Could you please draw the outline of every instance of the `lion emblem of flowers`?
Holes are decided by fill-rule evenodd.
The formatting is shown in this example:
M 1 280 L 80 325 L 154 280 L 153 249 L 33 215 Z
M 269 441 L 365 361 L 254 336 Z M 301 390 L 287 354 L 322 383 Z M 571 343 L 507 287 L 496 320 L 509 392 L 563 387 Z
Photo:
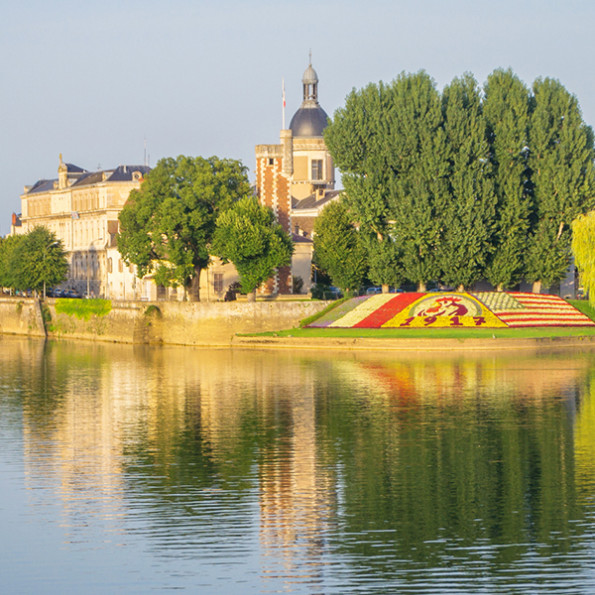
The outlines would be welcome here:
M 420 301 L 411 313 L 412 316 L 433 317 L 447 317 L 476 316 L 481 314 L 481 309 L 477 303 L 472 299 L 464 295 L 449 294 L 438 297 L 434 296 L 430 296 Z

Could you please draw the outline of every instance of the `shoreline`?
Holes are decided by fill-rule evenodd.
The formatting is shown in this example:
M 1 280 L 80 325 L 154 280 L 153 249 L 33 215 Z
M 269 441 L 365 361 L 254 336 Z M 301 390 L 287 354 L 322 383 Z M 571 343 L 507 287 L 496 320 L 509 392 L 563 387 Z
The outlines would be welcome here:
M 527 350 L 539 351 L 548 349 L 571 348 L 595 348 L 595 336 L 548 337 L 530 338 L 463 338 L 459 339 L 443 338 L 377 338 L 361 337 L 347 338 L 317 337 L 313 338 L 299 337 L 278 337 L 234 336 L 231 347 L 262 349 L 325 349 L 359 351 L 364 350 L 406 352 L 424 351 L 430 352 L 471 351 L 488 351 Z
M 539 352 L 573 349 L 586 350 L 595 349 L 595 336 L 520 338 L 464 338 L 458 339 L 444 338 L 426 339 L 404 338 L 400 339 L 359 337 L 355 338 L 327 338 L 234 336 L 228 341 L 217 341 L 200 343 L 168 342 L 143 342 L 123 341 L 97 336 L 58 335 L 50 333 L 46 336 L 8 332 L 1 332 L 0 338 L 30 339 L 56 341 L 71 341 L 87 343 L 112 344 L 165 348 L 169 347 L 203 349 L 231 350 L 236 349 L 259 350 L 266 349 L 339 352 L 343 351 L 379 353 L 383 352 L 445 355 L 449 353 L 479 353 L 483 355 L 510 351 Z
M 49 300 L 43 304 L 37 299 L 3 298 L 0 302 L 0 335 L 39 337 L 55 340 L 71 339 L 95 342 L 200 347 L 223 349 L 237 348 L 256 349 L 354 351 L 427 353 L 470 352 L 477 351 L 483 353 L 519 350 L 526 352 L 568 348 L 589 349 L 595 347 L 595 332 L 564 334 L 539 334 L 539 336 L 452 336 L 418 336 L 415 332 L 405 336 L 374 336 L 369 333 L 356 333 L 340 336 L 305 336 L 297 327 L 305 318 L 320 313 L 329 302 L 267 302 L 243 303 L 142 302 L 110 303 L 110 308 L 97 313 L 89 312 L 84 317 L 76 311 L 68 312 L 56 309 L 56 300 Z M 281 331 L 277 329 L 295 329 L 297 336 L 292 336 L 293 330 Z M 76 303 L 85 307 L 85 302 Z
M 398 338 L 344 337 L 294 337 L 248 336 L 234 335 L 227 341 L 217 341 L 197 343 L 183 342 L 163 342 L 123 341 L 100 336 L 65 335 L 50 333 L 46 335 L 12 332 L 0 332 L 0 338 L 29 338 L 56 341 L 71 341 L 87 343 L 141 345 L 153 347 L 185 347 L 197 349 L 215 349 L 219 350 L 234 349 L 263 350 L 263 349 L 319 351 L 342 352 L 340 351 L 377 353 L 388 352 L 396 353 L 445 355 L 449 353 L 479 353 L 483 355 L 511 351 L 522 351 L 526 353 L 572 349 L 587 350 L 595 349 L 595 336 L 542 337 L 534 338 Z

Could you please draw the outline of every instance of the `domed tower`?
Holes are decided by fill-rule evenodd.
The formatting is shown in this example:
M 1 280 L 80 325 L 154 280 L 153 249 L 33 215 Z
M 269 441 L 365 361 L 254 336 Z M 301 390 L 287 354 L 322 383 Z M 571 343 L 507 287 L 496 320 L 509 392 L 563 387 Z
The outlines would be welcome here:
M 312 66 L 311 60 L 302 78 L 303 90 L 303 102 L 292 118 L 289 127 L 292 138 L 292 155 L 293 167 L 291 189 L 292 196 L 299 200 L 321 191 L 334 188 L 334 168 L 332 160 L 324 142 L 323 134 L 328 122 L 328 115 L 320 105 L 318 99 L 318 75 Z
M 256 190 L 261 204 L 269 206 L 284 229 L 294 237 L 295 250 L 291 267 L 281 267 L 275 276 L 261 291 L 265 293 L 292 293 L 292 280 L 294 276 L 302 277 L 306 291 L 310 287 L 311 239 L 314 220 L 326 202 L 337 197 L 338 191 L 334 191 L 334 164 L 324 142 L 323 134 L 328 122 L 328 116 L 318 101 L 318 76 L 310 62 L 302 77 L 303 99 L 301 105 L 292 118 L 288 129 L 281 129 L 279 145 L 256 145 Z M 298 254 L 299 250 L 305 251 L 303 258 Z
M 319 104 L 318 99 L 318 84 L 319 80 L 316 72 L 310 63 L 302 78 L 303 88 L 303 101 L 300 107 L 294 115 L 292 119 L 289 127 L 294 138 L 319 138 L 323 136 L 323 132 L 327 124 L 328 118 L 326 113 Z

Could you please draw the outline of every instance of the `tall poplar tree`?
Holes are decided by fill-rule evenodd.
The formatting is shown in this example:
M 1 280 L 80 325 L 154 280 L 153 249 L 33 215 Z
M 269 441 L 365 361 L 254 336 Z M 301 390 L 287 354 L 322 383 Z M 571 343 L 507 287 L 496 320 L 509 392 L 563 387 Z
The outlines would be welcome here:
M 440 211 L 441 233 L 439 247 L 442 271 L 442 280 L 461 289 L 468 288 L 483 277 L 488 259 L 491 252 L 496 200 L 494 192 L 486 125 L 482 112 L 480 92 L 476 81 L 469 73 L 460 78 L 455 79 L 444 89 L 443 96 L 444 123 L 449 161 L 449 192 Z
M 529 90 L 521 80 L 510 70 L 497 70 L 490 74 L 484 88 L 483 111 L 488 125 L 495 189 L 497 200 L 493 252 L 486 273 L 487 280 L 499 289 L 510 288 L 517 284 L 522 278 L 525 270 L 524 262 L 531 204 L 528 183 L 527 158 L 528 154 Z
M 387 163 L 390 173 L 388 206 L 395 239 L 402 252 L 401 260 L 406 278 L 416 283 L 420 291 L 425 291 L 426 283 L 439 277 L 440 269 L 438 246 L 440 239 L 441 211 L 448 194 L 448 181 L 449 167 L 440 96 L 433 81 L 426 72 L 422 71 L 414 74 L 401 74 L 390 86 L 390 104 L 388 108 L 386 144 Z
M 592 130 L 583 122 L 577 99 L 572 95 L 555 79 L 536 79 L 533 88 L 534 105 L 531 117 L 529 138 L 530 144 L 529 164 L 533 189 L 534 205 L 532 228 L 528 242 L 527 265 L 527 280 L 534 283 L 534 291 L 539 292 L 542 286 L 547 287 L 564 278 L 570 261 L 571 223 L 577 216 L 594 207 L 595 182 L 593 160 L 595 156 Z
M 359 91 L 354 90 L 347 96 L 345 107 L 337 110 L 334 117 L 325 130 L 325 142 L 342 174 L 345 205 L 352 215 L 354 221 L 362 231 L 361 239 L 366 245 L 370 268 L 369 272 L 370 280 L 387 290 L 389 285 L 399 285 L 402 278 L 399 257 L 399 249 L 390 234 L 389 181 L 395 170 L 389 164 L 390 155 L 387 150 L 393 136 L 387 125 L 387 116 L 390 105 L 390 88 L 381 83 L 371 84 Z

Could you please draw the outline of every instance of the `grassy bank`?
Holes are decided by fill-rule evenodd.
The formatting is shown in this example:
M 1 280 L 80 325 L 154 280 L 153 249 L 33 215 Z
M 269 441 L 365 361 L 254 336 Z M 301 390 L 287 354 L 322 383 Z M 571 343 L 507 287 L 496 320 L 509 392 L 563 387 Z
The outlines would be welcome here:
M 462 339 L 471 338 L 536 338 L 586 336 L 595 336 L 595 328 L 565 327 L 542 328 L 501 328 L 497 329 L 457 328 L 425 328 L 363 329 L 341 328 L 297 328 L 280 331 L 254 334 L 249 336 L 298 337 L 312 338 L 317 337 L 340 338 L 389 338 L 393 339 L 406 338 L 413 338 L 417 339 L 432 338 Z

